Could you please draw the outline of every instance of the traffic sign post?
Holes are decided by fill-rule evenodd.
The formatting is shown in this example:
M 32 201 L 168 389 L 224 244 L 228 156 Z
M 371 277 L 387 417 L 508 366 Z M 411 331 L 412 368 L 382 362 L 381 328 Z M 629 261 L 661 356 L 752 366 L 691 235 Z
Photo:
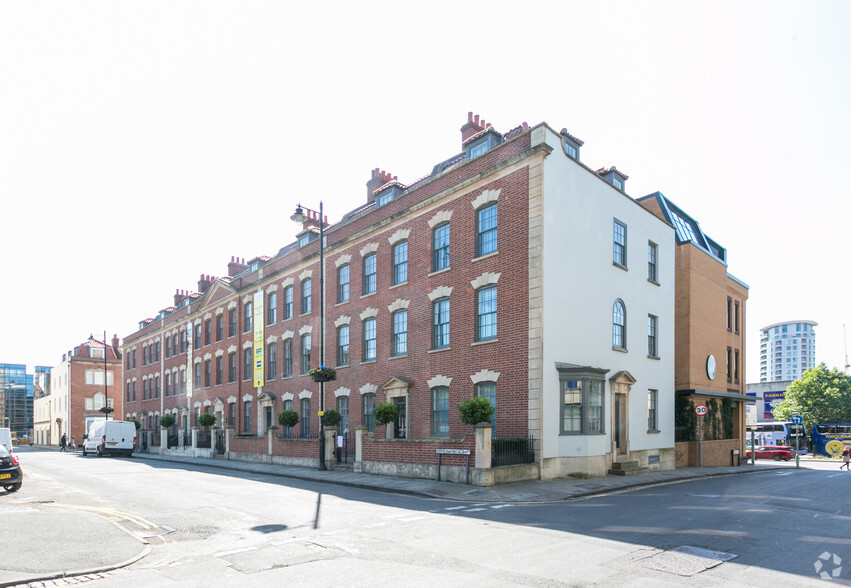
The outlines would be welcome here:
M 795 456 L 796 468 L 799 468 L 799 462 L 800 460 L 799 455 L 800 446 L 799 448 L 801 433 L 803 432 L 802 417 L 798 415 L 796 415 L 791 418 L 791 423 L 798 427 L 795 432 L 796 444 L 796 454 Z
M 708 409 L 706 405 L 702 404 L 697 404 L 694 408 L 694 413 L 698 416 L 699 430 L 699 437 L 698 441 L 699 445 L 699 467 L 702 467 L 702 425 L 703 417 L 708 413 Z

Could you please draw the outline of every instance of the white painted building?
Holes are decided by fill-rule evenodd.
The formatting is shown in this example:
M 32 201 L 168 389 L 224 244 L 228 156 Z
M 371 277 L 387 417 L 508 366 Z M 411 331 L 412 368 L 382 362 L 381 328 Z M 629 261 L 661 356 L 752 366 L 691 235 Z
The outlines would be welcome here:
M 623 190 L 626 177 L 614 168 L 593 171 L 578 161 L 580 142 L 563 130 L 560 135 L 544 124 L 532 130 L 532 145 L 544 142 L 553 149 L 543 163 L 543 194 L 530 194 L 531 229 L 540 215 L 541 239 L 530 238 L 530 269 L 541 268 L 530 274 L 530 305 L 533 327 L 530 331 L 530 394 L 535 394 L 536 374 L 541 373 L 543 431 L 532 433 L 541 438 L 541 473 L 543 478 L 564 476 L 576 471 L 601 476 L 617 462 L 637 462 L 638 466 L 659 469 L 674 469 L 674 228 L 629 198 Z M 541 316 L 539 340 L 535 340 L 535 312 Z M 536 357 L 540 357 L 540 373 L 534 367 Z
M 815 333 L 814 328 L 819 323 L 809 320 L 800 320 L 772 324 L 762 328 L 760 332 L 760 382 L 770 382 L 796 380 L 800 378 L 806 370 L 815 366 Z

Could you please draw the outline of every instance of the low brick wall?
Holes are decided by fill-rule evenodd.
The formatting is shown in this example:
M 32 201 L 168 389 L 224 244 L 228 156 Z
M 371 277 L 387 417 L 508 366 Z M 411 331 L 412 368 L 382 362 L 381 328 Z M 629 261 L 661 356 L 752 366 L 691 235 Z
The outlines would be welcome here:
M 740 448 L 740 441 L 736 439 L 702 441 L 702 465 L 699 453 L 699 445 L 697 441 L 675 443 L 676 459 L 676 468 L 701 466 L 706 467 L 716 467 L 736 465 L 740 465 L 746 461 L 743 453 L 731 459 L 731 451 L 735 450 Z

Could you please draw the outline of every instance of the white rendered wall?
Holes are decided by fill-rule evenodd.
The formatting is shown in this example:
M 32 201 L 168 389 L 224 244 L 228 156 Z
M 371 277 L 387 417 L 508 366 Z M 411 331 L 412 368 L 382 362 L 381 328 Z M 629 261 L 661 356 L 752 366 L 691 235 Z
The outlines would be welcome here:
M 532 138 L 545 134 L 544 140 L 554 149 L 545 162 L 543 208 L 543 329 L 542 454 L 544 458 L 604 456 L 612 451 L 612 397 L 609 379 L 619 371 L 627 371 L 636 379 L 629 396 L 629 451 L 674 447 L 674 229 L 563 153 L 560 136 L 543 125 Z M 605 435 L 560 435 L 561 401 L 556 361 L 611 370 L 605 375 L 604 417 Z M 612 349 L 612 307 L 618 297 L 625 303 L 627 314 L 627 353 Z M 627 271 L 613 265 L 613 222 L 615 218 L 627 225 Z M 659 433 L 647 433 L 647 398 L 649 389 L 658 390 L 657 415 Z M 647 356 L 647 314 L 657 315 L 658 360 Z M 647 281 L 647 253 L 648 239 L 658 245 L 658 285 Z

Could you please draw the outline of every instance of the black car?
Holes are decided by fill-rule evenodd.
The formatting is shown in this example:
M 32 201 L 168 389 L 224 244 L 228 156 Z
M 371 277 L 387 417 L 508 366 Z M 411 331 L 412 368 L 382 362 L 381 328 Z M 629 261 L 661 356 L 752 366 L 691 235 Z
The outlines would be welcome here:
M 8 451 L 4 446 L 0 445 L 0 485 L 8 492 L 13 492 L 21 489 L 23 478 L 22 469 L 16 456 Z

